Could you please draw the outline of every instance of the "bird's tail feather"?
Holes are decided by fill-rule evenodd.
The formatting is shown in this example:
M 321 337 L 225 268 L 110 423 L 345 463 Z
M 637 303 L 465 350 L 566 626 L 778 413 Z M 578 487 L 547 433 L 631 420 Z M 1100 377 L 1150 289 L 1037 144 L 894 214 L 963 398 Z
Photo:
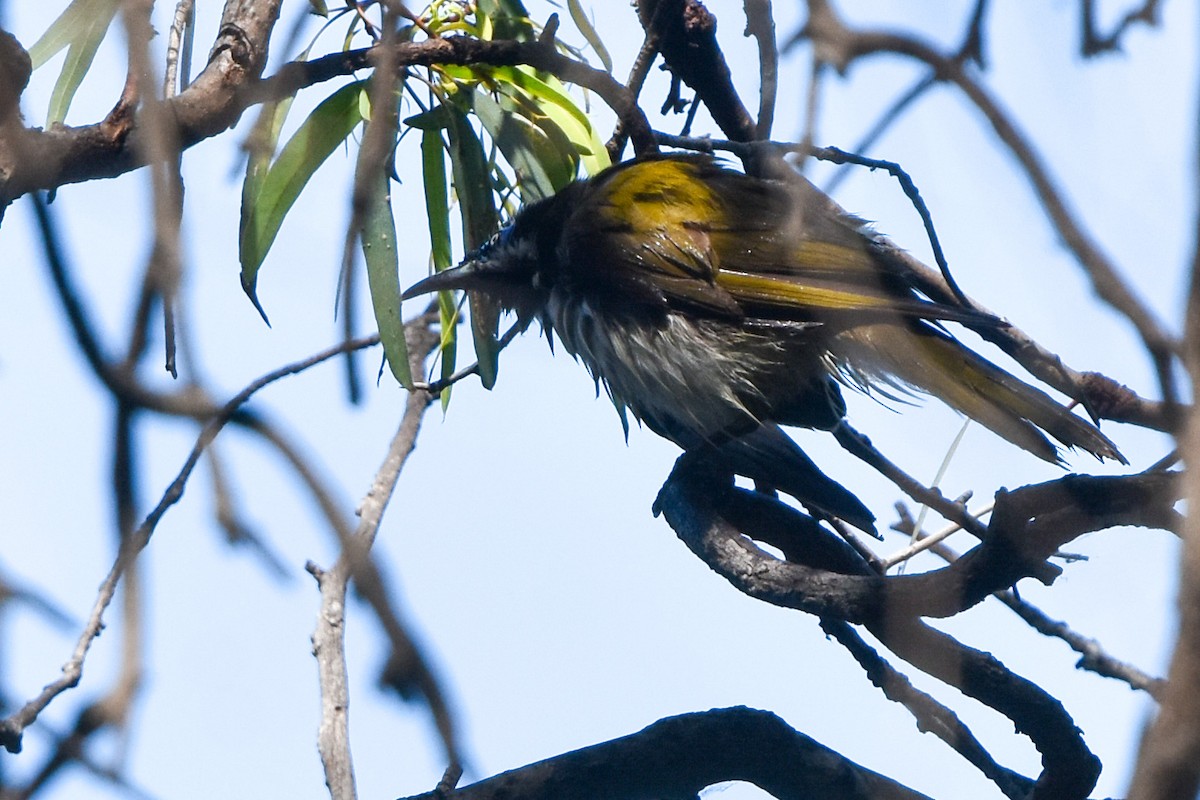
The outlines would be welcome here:
M 749 433 L 712 446 L 721 462 L 733 472 L 789 494 L 808 507 L 844 520 L 866 532 L 876 535 L 873 514 L 856 496 L 836 481 L 826 476 L 795 442 L 776 425 L 762 425 Z
M 833 356 L 855 363 L 854 383 L 869 382 L 871 378 L 929 393 L 1011 442 L 1052 463 L 1063 463 L 1054 444 L 1042 432 L 1069 447 L 1082 449 L 1098 457 L 1127 463 L 1115 445 L 1091 423 L 1069 411 L 1047 394 L 1027 384 L 983 358 L 941 331 L 928 327 L 919 328 L 889 324 L 856 327 L 839 335 Z

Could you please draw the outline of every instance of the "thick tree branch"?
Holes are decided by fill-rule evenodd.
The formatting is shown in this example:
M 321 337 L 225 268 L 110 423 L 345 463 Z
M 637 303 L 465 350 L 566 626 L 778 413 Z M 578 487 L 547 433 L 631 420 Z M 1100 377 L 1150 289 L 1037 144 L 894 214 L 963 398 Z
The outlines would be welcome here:
M 1181 489 L 1175 473 L 1148 473 L 1118 477 L 1069 476 L 1051 482 L 1000 493 L 985 541 L 948 567 L 918 575 L 883 577 L 874 575 L 842 553 L 819 564 L 790 563 L 771 557 L 746 537 L 767 541 L 797 536 L 793 531 L 812 529 L 801 513 L 775 500 L 731 486 L 722 477 L 699 473 L 696 463 L 680 459 L 654 504 L 693 553 L 744 593 L 773 604 L 858 623 L 870 623 L 887 618 L 949 617 L 1037 572 L 1039 566 L 1062 545 L 1080 535 L 1118 525 L 1161 527 L 1176 524 L 1177 515 L 1173 508 Z
M 697 0 L 642 0 L 637 3 L 639 17 L 648 35 L 653 35 L 670 70 L 696 92 L 716 123 L 727 137 L 735 141 L 753 141 L 757 136 L 757 125 L 735 90 L 729 67 L 716 40 L 717 19 Z
M 918 800 L 924 796 L 849 760 L 793 729 L 773 713 L 740 707 L 677 716 L 661 720 L 635 734 L 577 750 L 501 774 L 475 784 L 451 791 L 440 790 L 412 797 L 406 800 L 499 800 L 518 797 L 524 800 L 559 800 L 563 798 L 609 798 L 631 800 L 696 797 L 703 788 L 719 782 L 737 780 L 753 783 L 780 800 Z
M 207 68 L 185 91 L 163 103 L 166 118 L 174 121 L 178 146 L 185 149 L 232 126 L 248 106 L 291 95 L 307 86 L 377 66 L 381 55 L 375 47 L 342 52 L 307 62 L 292 62 L 270 79 L 258 81 L 265 61 L 268 26 L 259 25 L 249 28 L 263 37 L 256 40 L 242 25 L 226 22 Z M 144 126 L 139 115 L 116 131 L 111 120 L 84 127 L 64 127 L 46 131 L 21 129 L 8 148 L 0 147 L 0 207 L 31 191 L 123 174 L 147 163 Z M 529 65 L 596 92 L 620 118 L 639 154 L 656 150 L 649 126 L 633 95 L 607 73 L 558 53 L 551 42 L 482 41 L 462 36 L 396 44 L 387 60 L 397 68 L 443 64 Z M 261 4 L 276 15 L 278 1 Z M 248 1 L 237 5 L 256 6 Z
M 143 141 L 148 132 L 139 115 L 130 117 L 124 107 L 100 123 L 79 127 L 60 126 L 47 131 L 31 129 L 10 132 L 8 146 L 0 149 L 0 207 L 5 207 L 14 199 L 35 189 L 48 189 L 75 182 L 118 176 L 145 163 L 150 151 Z M 163 104 L 162 117 L 172 122 L 179 147 L 185 148 L 234 126 L 244 109 L 237 90 L 260 76 L 267 61 L 269 38 L 278 17 L 281 0 L 226 0 L 218 34 L 205 69 L 186 90 Z
M 956 714 L 929 695 L 917 689 L 862 639 L 852 626 L 842 621 L 825 618 L 821 620 L 822 629 L 845 647 L 864 670 L 873 684 L 882 690 L 889 700 L 900 703 L 915 717 L 921 732 L 932 732 L 974 766 L 1012 800 L 1024 800 L 1034 785 L 1034 781 L 998 764 Z

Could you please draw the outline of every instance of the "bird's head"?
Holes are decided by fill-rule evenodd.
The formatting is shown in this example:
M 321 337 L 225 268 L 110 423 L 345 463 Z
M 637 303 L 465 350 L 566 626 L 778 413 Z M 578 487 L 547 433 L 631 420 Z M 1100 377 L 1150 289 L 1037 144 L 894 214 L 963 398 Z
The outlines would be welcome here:
M 520 317 L 535 314 L 545 303 L 550 289 L 558 278 L 560 271 L 558 260 L 559 245 L 566 217 L 573 207 L 573 193 L 569 187 L 557 195 L 524 207 L 509 224 L 455 267 L 435 274 L 411 286 L 402 296 L 404 300 L 441 290 L 463 290 L 480 292 L 492 298 L 507 310 L 515 311 Z

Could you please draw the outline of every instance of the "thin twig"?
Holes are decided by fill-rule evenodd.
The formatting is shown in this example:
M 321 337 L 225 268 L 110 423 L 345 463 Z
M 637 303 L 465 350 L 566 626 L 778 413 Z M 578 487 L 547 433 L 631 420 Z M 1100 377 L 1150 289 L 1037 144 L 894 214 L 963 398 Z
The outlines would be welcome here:
M 1023 599 L 1014 590 L 1003 590 L 993 595 L 1041 635 L 1060 639 L 1081 656 L 1076 668 L 1093 672 L 1101 676 L 1123 681 L 1133 688 L 1145 691 L 1153 697 L 1159 699 L 1166 682 L 1144 672 L 1135 666 L 1119 659 L 1105 651 L 1099 642 L 1080 633 L 1064 622 L 1051 619 L 1045 612 Z M 930 551 L 949 564 L 956 562 L 962 555 L 941 541 L 929 546 Z M 912 530 L 902 523 L 893 527 L 902 531 Z
M 1127 30 L 1136 22 L 1142 22 L 1152 26 L 1157 26 L 1159 22 L 1161 0 L 1145 0 L 1142 6 L 1128 10 L 1107 36 L 1098 34 L 1095 22 L 1095 0 L 1081 0 L 1081 22 L 1082 32 L 1080 51 L 1086 57 L 1121 50 L 1121 40 Z
M 248 547 L 259 557 L 267 572 L 275 579 L 282 582 L 292 578 L 292 574 L 280 556 L 244 521 L 235 501 L 234 491 L 227 476 L 220 450 L 215 443 L 208 450 L 206 454 L 212 484 L 213 514 L 217 523 L 225 533 L 226 540 L 230 545 Z
M 378 335 L 342 343 L 301 360 L 276 369 L 255 380 L 221 407 L 220 411 L 205 425 L 184 464 L 157 504 L 140 525 L 123 544 L 109 572 L 102 583 L 92 610 L 71 656 L 62 668 L 62 676 L 44 687 L 41 693 L 4 720 L 0 720 L 0 744 L 13 753 L 21 751 L 21 734 L 57 696 L 78 684 L 89 649 L 103 627 L 103 616 L 114 595 L 118 584 L 129 565 L 147 545 L 165 513 L 182 498 L 187 483 L 203 452 L 235 414 L 257 391 L 281 379 L 304 371 L 322 362 L 339 355 L 349 346 L 360 349 L 378 344 Z
M 625 85 L 635 102 L 639 98 L 646 79 L 657 55 L 658 35 L 652 26 L 645 31 L 643 42 L 634 61 Z M 615 162 L 620 160 L 628 137 L 623 120 L 619 120 L 606 146 L 611 160 Z
M 778 85 L 778 50 L 775 37 L 775 28 L 771 0 L 743 0 L 747 23 L 744 35 L 754 36 L 758 44 L 760 89 L 760 97 L 756 133 L 758 139 L 769 139 L 773 125 Z
M 332 800 L 352 800 L 355 794 L 352 760 L 349 743 L 349 699 L 343 634 L 347 583 L 353 578 L 361 593 L 376 610 L 393 646 L 393 662 L 405 669 L 404 682 L 415 681 L 430 701 L 451 763 L 460 763 L 454 730 L 448 716 L 439 718 L 435 706 L 436 694 L 430 691 L 431 676 L 392 609 L 380 570 L 371 557 L 370 550 L 402 469 L 414 447 L 423 417 L 435 396 L 427 391 L 416 390 L 409 393 L 404 414 L 384 460 L 358 509 L 360 521 L 355 531 L 342 540 L 342 555 L 332 569 L 325 571 L 310 565 L 309 570 L 318 580 L 322 601 L 313 643 L 319 669 L 322 704 L 322 717 L 317 740 Z M 415 344 L 412 354 L 413 368 L 417 369 L 436 345 L 437 338 L 424 329 L 424 338 Z
M 814 148 L 813 154 L 816 158 L 837 164 L 852 163 L 864 166 L 872 170 L 883 169 L 895 178 L 921 218 L 929 241 L 935 261 L 944 279 L 961 306 L 969 309 L 973 308 L 969 299 L 954 279 L 934 227 L 932 215 L 910 175 L 896 162 L 870 158 L 841 150 L 835 147 Z
M 477 361 L 450 375 L 435 381 L 414 383 L 414 390 L 424 391 L 436 396 L 446 389 L 469 376 L 478 373 L 480 365 Z M 520 322 L 516 322 L 497 340 L 497 351 L 502 350 L 509 345 L 514 338 L 526 329 L 526 325 Z
M 1132 688 L 1145 691 L 1157 700 L 1161 700 L 1166 683 L 1163 679 L 1151 676 L 1133 665 L 1118 659 L 1107 652 L 1097 640 L 1084 636 L 1062 621 L 1052 619 L 1037 607 L 1022 599 L 1010 589 L 994 595 L 1035 630 L 1044 635 L 1062 640 L 1081 656 L 1076 667 L 1099 675 L 1125 682 Z
M 930 66 L 941 80 L 957 86 L 990 123 L 996 135 L 1019 162 L 1052 225 L 1083 268 L 1100 298 L 1125 316 L 1139 332 L 1157 372 L 1164 401 L 1174 416 L 1179 400 L 1174 365 L 1179 345 L 1153 311 L 1120 276 L 1120 270 L 1083 226 L 1051 174 L 1050 170 L 1027 136 L 985 87 L 968 72 L 959 60 L 942 54 L 937 48 L 915 37 L 891 32 L 849 29 L 822 1 L 810 0 L 810 7 L 819 7 L 820 13 L 812 11 L 804 31 L 838 68 L 844 69 L 855 60 L 871 55 L 884 53 L 904 56 Z
M 900 117 L 908 109 L 937 82 L 936 75 L 931 75 L 914 82 L 913 86 L 896 98 L 893 102 L 879 117 L 875 123 L 852 148 L 853 153 L 866 153 L 875 145 Z M 822 189 L 828 194 L 834 194 L 844 181 L 852 172 L 853 163 L 845 163 L 839 167 Z M 813 142 L 807 140 L 806 144 L 812 146 Z
M 953 534 L 963 529 L 957 522 L 953 522 L 933 534 L 924 534 L 914 526 L 911 533 L 915 538 L 911 544 L 881 560 L 885 570 L 898 564 L 909 560 L 919 553 L 929 549 L 940 543 Z M 980 508 L 968 512 L 972 518 L 979 520 L 994 508 L 995 503 L 993 499 Z
M 889 700 L 899 703 L 913 715 L 921 731 L 933 733 L 996 785 L 1004 795 L 1014 800 L 1026 798 L 1033 784 L 1030 779 L 998 764 L 971 731 L 952 710 L 940 703 L 930 695 L 914 687 L 907 677 L 893 667 L 861 638 L 856 630 L 844 621 L 826 617 L 820 620 L 821 628 L 845 647 L 866 673 L 872 684 L 881 689 Z
M 164 98 L 171 98 L 187 85 L 190 68 L 190 53 L 195 20 L 194 11 L 194 0 L 178 0 L 167 38 L 166 59 L 162 92 Z

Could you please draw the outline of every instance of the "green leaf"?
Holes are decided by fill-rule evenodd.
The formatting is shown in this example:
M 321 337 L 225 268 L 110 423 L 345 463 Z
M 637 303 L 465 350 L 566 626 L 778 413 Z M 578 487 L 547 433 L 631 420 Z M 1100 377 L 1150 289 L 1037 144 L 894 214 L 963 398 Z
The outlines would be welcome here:
M 574 174 L 574 164 L 571 160 L 571 152 L 555 145 L 539 127 L 518 113 L 508 113 L 494 100 L 477 88 L 474 100 L 476 114 L 506 159 L 516 171 L 523 196 L 528 200 L 536 200 L 550 196 L 560 187 L 571 180 Z
M 91 66 L 99 46 L 111 25 L 121 0 L 74 0 L 28 51 L 35 70 L 64 48 L 69 48 L 66 59 L 52 91 L 47 117 L 47 125 L 63 122 L 76 92 Z
M 439 132 L 427 130 L 422 135 L 421 146 L 423 179 L 426 207 L 434 267 L 437 272 L 451 267 L 452 258 L 451 249 L 448 188 L 446 183 L 444 143 Z
M 433 129 L 426 129 L 422 135 L 421 145 L 423 182 L 433 264 L 436 271 L 447 269 L 452 263 L 449 210 L 449 197 L 445 167 L 445 155 L 441 133 Z M 457 332 L 457 309 L 453 292 L 442 291 L 438 298 L 442 337 L 440 344 L 442 372 L 442 378 L 453 374 L 456 362 Z M 442 392 L 441 400 L 443 411 L 449 405 L 451 386 Z M 443 119 L 449 118 L 443 113 Z
M 612 73 L 613 65 L 611 57 L 580 3 L 579 0 L 567 0 L 569 12 L 576 26 L 597 55 L 607 72 Z
M 282 224 L 284 218 L 315 171 L 349 135 L 362 120 L 359 96 L 364 90 L 365 81 L 358 81 L 342 87 L 327 98 L 313 111 L 292 136 L 261 179 L 255 178 L 248 197 L 244 184 L 239 251 L 242 287 L 258 308 L 256 284 L 259 270 Z
M 405 335 L 405 327 L 401 315 L 401 293 L 395 223 L 389 195 L 389 178 L 381 174 L 373 187 L 362 221 L 361 244 L 366 264 L 370 294 L 380 337 L 387 362 L 393 375 L 402 386 L 411 390 L 413 384 Z
M 90 23 L 101 17 L 111 20 L 120 4 L 120 0 L 73 0 L 28 51 L 34 69 L 38 68 L 64 48 L 79 40 Z
M 406 118 L 402 121 L 404 125 L 424 131 L 438 131 L 445 130 L 450 123 L 449 116 L 449 110 L 442 104 L 427 111 Z
M 449 128 L 453 179 L 461 210 L 466 248 L 470 251 L 477 249 L 497 230 L 499 222 L 490 181 L 491 166 L 485 155 L 483 144 L 463 113 L 455 108 L 449 116 Z M 497 337 L 500 309 L 496 303 L 480 293 L 469 292 L 472 330 L 481 383 L 490 390 L 496 382 L 498 365 L 498 344 Z
M 526 41 L 536 38 L 537 33 L 522 2 L 518 0 L 477 0 L 477 16 L 482 18 L 481 25 L 484 34 L 483 38 L 496 40 L 511 39 Z
M 441 335 L 439 347 L 441 354 L 441 375 L 444 380 L 454 374 L 456 365 L 458 340 L 457 333 L 457 324 L 459 320 L 458 307 L 454 292 L 444 291 L 438 293 L 438 300 Z M 440 401 L 443 412 L 447 409 L 450 402 L 452 386 L 448 386 L 441 392 Z
M 254 129 L 246 142 L 248 153 L 246 171 L 241 194 L 241 209 L 239 225 L 239 241 L 244 240 L 251 217 L 250 211 L 255 205 L 262 192 L 262 187 L 274 155 L 283 124 L 294 99 L 289 97 L 279 101 L 264 104 Z M 250 299 L 268 326 L 270 322 L 255 293 L 248 292 Z
M 495 68 L 493 75 L 495 79 L 519 88 L 540 106 L 547 105 L 559 107 L 575 119 L 581 126 L 590 127 L 590 122 L 585 112 L 579 108 L 557 79 L 552 76 L 542 79 L 529 66 Z
M 556 78 L 548 75 L 544 80 L 527 67 L 503 67 L 495 70 L 493 76 L 501 85 L 501 90 L 518 104 L 519 111 L 555 139 L 560 133 L 569 141 L 569 149 L 577 155 L 587 175 L 595 174 L 611 165 L 607 151 L 587 116 Z M 560 190 L 564 184 L 557 184 L 555 190 Z

